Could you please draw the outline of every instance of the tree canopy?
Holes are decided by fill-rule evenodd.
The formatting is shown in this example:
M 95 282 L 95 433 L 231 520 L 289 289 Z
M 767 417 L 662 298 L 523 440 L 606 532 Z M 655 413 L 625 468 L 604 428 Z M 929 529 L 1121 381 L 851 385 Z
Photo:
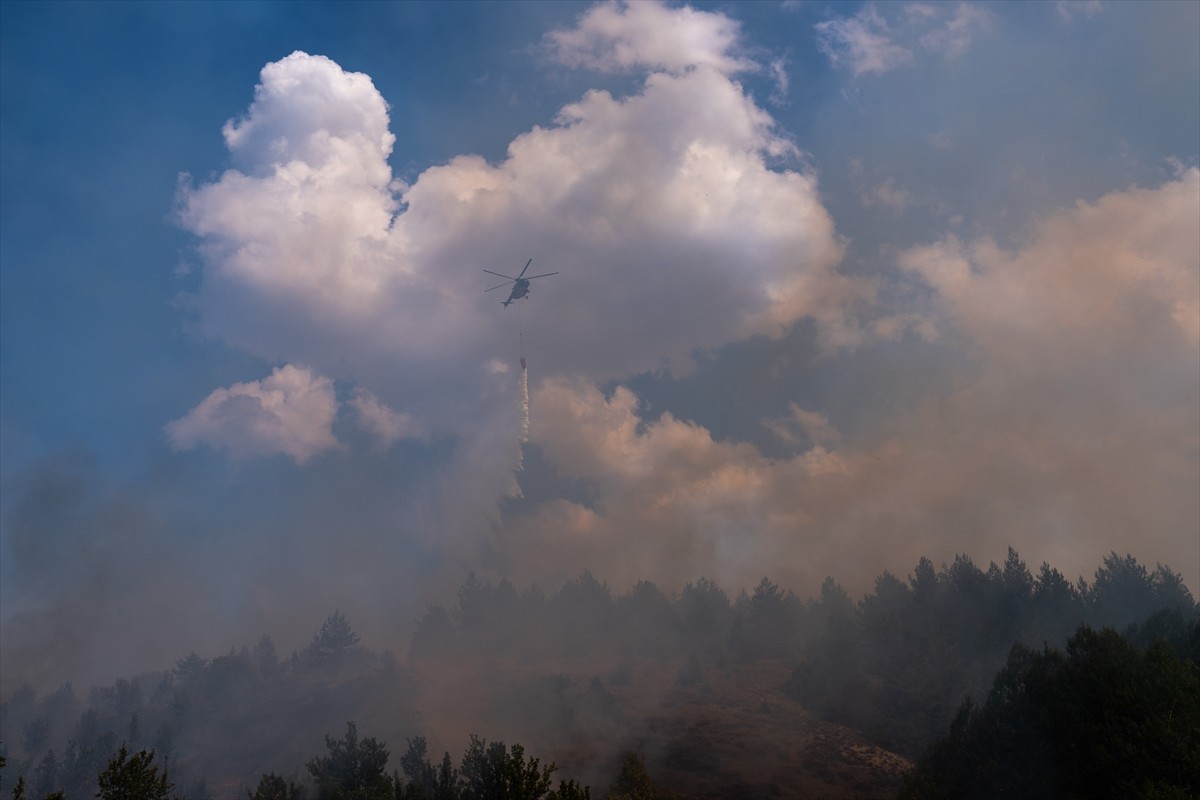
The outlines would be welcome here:
M 1084 625 L 1069 639 L 1064 652 L 1046 646 L 1039 651 L 1016 645 L 981 708 L 968 701 L 961 706 L 948 735 L 938 741 L 910 774 L 900 798 L 907 799 L 1022 797 L 1034 800 L 1057 798 L 1179 798 L 1200 796 L 1200 661 L 1178 655 L 1193 645 L 1157 638 L 1143 649 L 1109 628 L 1098 631 Z M 1193 623 L 1188 638 L 1200 643 L 1200 624 Z
M 154 764 L 154 751 L 141 751 L 130 755 L 126 746 L 122 745 L 117 754 L 110 759 L 107 768 L 97 777 L 99 790 L 96 796 L 102 800 L 176 800 L 171 791 L 174 785 L 169 782 L 166 769 L 159 770 Z

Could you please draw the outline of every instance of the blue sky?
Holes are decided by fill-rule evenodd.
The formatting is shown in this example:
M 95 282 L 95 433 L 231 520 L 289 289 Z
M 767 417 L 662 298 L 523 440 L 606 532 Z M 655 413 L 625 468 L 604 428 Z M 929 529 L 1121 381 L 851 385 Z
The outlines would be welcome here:
M 338 606 L 372 637 L 400 641 L 424 603 L 448 597 L 468 569 L 551 587 L 587 567 L 619 587 L 644 576 L 672 589 L 705 573 L 735 591 L 765 573 L 807 593 L 828 573 L 861 592 L 883 568 L 904 575 L 921 556 L 1002 560 L 1010 543 L 1028 560 L 1086 576 L 1111 549 L 1172 566 L 1195 591 L 1200 574 L 1200 367 L 1197 143 L 1200 139 L 1200 5 L 1184 4 L 544 4 L 8 3 L 0 5 L 0 464 L 4 484 L 0 574 L 7 685 L 55 663 L 52 679 L 157 666 L 191 647 L 218 650 L 271 630 L 289 643 Z M 549 277 L 515 308 L 499 308 L 480 269 L 517 270 L 530 257 Z M 530 414 L 523 414 L 518 357 L 528 356 Z

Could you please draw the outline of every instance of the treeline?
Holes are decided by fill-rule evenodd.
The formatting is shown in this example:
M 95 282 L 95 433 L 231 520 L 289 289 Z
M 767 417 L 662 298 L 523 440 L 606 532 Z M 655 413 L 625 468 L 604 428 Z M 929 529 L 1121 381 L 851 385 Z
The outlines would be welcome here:
M 457 768 L 447 751 L 437 763 L 430 762 L 427 741 L 419 736 L 408 740 L 407 750 L 399 759 L 401 769 L 387 775 L 388 752 L 386 746 L 371 737 L 359 741 L 355 724 L 348 722 L 346 734 L 338 741 L 326 735 L 327 755 L 310 760 L 307 765 L 317 800 L 502 800 L 591 800 L 591 788 L 569 778 L 554 785 L 555 763 L 542 765 L 537 758 L 526 757 L 524 748 L 518 743 L 508 747 L 501 741 L 489 742 L 473 734 Z M 640 754 L 627 752 L 605 796 L 609 800 L 670 800 L 670 796 L 660 791 L 648 773 Z M 306 800 L 307 787 L 272 773 L 263 776 L 254 792 L 248 792 L 248 800 Z
M 167 772 L 154 764 L 155 756 L 153 752 L 142 751 L 130 756 L 127 747 L 123 744 L 118 752 L 109 759 L 106 768 L 96 776 L 97 793 L 93 796 L 102 800 L 175 800 L 171 794 L 173 786 L 168 779 Z M 23 775 L 19 775 L 12 792 L 12 800 L 30 800 L 28 783 Z M 64 791 L 54 791 L 44 795 L 36 794 L 37 800 L 68 800 Z M 0 754 L 0 778 L 7 764 L 7 759 Z
M 290 771 L 304 761 L 321 732 L 335 729 L 354 717 L 392 735 L 410 735 L 418 728 L 411 676 L 388 654 L 376 654 L 362 646 L 345 615 L 335 612 L 324 622 L 309 645 L 281 659 L 270 637 L 264 635 L 253 648 L 245 647 L 211 659 L 193 653 L 179 659 L 172 670 L 117 680 L 112 686 L 93 688 L 84 701 L 69 683 L 39 699 L 28 686 L 19 690 L 0 707 L 0 741 L 11 771 L 26 776 L 32 798 L 62 791 L 69 798 L 92 798 L 98 790 L 97 777 L 122 742 L 132 750 L 153 750 L 170 768 L 176 787 L 189 800 L 229 797 L 264 770 Z
M 554 787 L 555 764 L 541 765 L 537 758 L 526 758 L 524 748 L 517 743 L 508 748 L 503 742 L 488 742 L 473 735 L 457 769 L 447 751 L 437 765 L 432 764 L 427 755 L 427 745 L 423 736 L 410 739 L 406 753 L 399 758 L 401 769 L 387 773 L 389 752 L 384 744 L 371 737 L 359 740 L 355 723 L 348 723 L 346 734 L 339 740 L 326 735 L 327 754 L 310 760 L 307 766 L 316 800 L 489 800 L 493 798 L 519 798 L 523 800 L 590 800 L 590 789 L 568 778 Z M 308 794 L 307 786 L 271 773 L 263 776 L 255 790 L 248 793 L 248 800 L 303 800 Z
M 923 558 L 905 580 L 884 572 L 864 598 L 855 602 L 831 577 L 806 601 L 768 579 L 734 597 L 704 577 L 669 595 L 647 580 L 620 595 L 586 571 L 549 596 L 534 585 L 519 592 L 507 579 L 492 583 L 469 575 L 451 607 L 430 606 L 417 622 L 406 664 L 364 648 L 344 614 L 331 614 L 306 648 L 280 658 L 270 638 L 214 658 L 187 654 L 171 670 L 124 679 L 80 698 L 69 684 L 40 698 L 28 687 L 15 692 L 0 708 L 0 737 L 11 772 L 26 776 L 32 798 L 63 790 L 70 799 L 95 796 L 98 776 L 123 741 L 132 751 L 155 750 L 188 800 L 232 796 L 267 772 L 293 774 L 320 735 L 352 719 L 387 739 L 402 740 L 419 732 L 417 675 L 436 673 L 441 665 L 508 663 L 508 672 L 487 684 L 491 709 L 480 710 L 514 738 L 540 748 L 567 741 L 578 750 L 627 747 L 634 718 L 618 702 L 647 673 L 639 663 L 674 672 L 679 687 L 704 687 L 707 676 L 765 660 L 780 665 L 779 691 L 830 720 L 846 724 L 888 749 L 916 758 L 946 729 L 966 696 L 981 704 L 1013 645 L 1062 647 L 1080 624 L 1123 631 L 1165 609 L 1194 625 L 1198 607 L 1179 575 L 1161 564 L 1150 570 L 1130 556 L 1108 555 L 1090 581 L 1071 581 L 1046 563 L 1034 575 L 1011 549 L 1004 564 L 980 568 L 964 555 L 939 568 Z
M 427 757 L 427 744 L 423 736 L 408 740 L 408 749 L 399 760 L 402 769 L 388 773 L 389 751 L 385 745 L 373 737 L 359 738 L 356 725 L 351 721 L 341 739 L 325 736 L 327 753 L 307 761 L 308 781 L 300 781 L 271 772 L 262 775 L 255 789 L 245 791 L 246 800 L 397 800 L 493 800 L 500 797 L 515 800 L 591 800 L 591 789 L 569 778 L 554 785 L 555 764 L 542 765 L 537 758 L 526 757 L 523 746 L 489 742 L 473 735 L 457 768 L 447 752 L 436 766 Z M 97 791 L 93 796 L 102 800 L 189 800 L 170 779 L 167 759 L 160 759 L 153 750 L 130 753 L 124 742 L 96 778 Z M 627 753 L 606 797 L 611 800 L 668 800 L 659 792 L 639 755 Z M 12 789 L 12 800 L 67 800 L 68 795 L 60 790 L 44 794 L 32 790 L 22 774 Z M 7 761 L 0 755 L 0 779 Z
M 824 717 L 853 727 L 888 749 L 915 758 L 946 727 L 963 697 L 981 698 L 1014 643 L 1061 645 L 1080 624 L 1122 630 L 1164 608 L 1195 618 L 1197 606 L 1180 575 L 1160 564 L 1151 571 L 1131 556 L 1107 555 L 1090 583 L 1081 578 L 1074 583 L 1045 563 L 1035 577 L 1011 547 L 1004 564 L 980 568 L 964 555 L 939 569 L 923 557 L 906 581 L 884 572 L 863 600 L 856 602 L 831 578 L 825 579 L 818 596 L 804 601 L 764 577 L 753 591 L 733 598 L 704 577 L 670 596 L 646 580 L 618 597 L 587 571 L 548 598 L 534 586 L 520 595 L 506 579 L 493 584 L 469 575 L 452 609 L 432 605 L 418 623 L 410 653 L 411 659 L 460 659 L 484 652 L 537 664 L 542 662 L 619 663 L 606 675 L 610 686 L 627 678 L 622 663 L 641 657 L 679 664 L 680 683 L 703 681 L 703 668 L 770 659 L 787 659 L 798 664 L 781 689 Z M 567 733 L 584 736 L 609 704 L 601 681 L 579 686 L 559 675 L 525 682 L 517 691 L 536 694 L 537 728 L 559 725 Z
M 1027 800 L 1157 798 L 1200 798 L 1200 624 L 1186 622 L 1178 611 L 1161 611 L 1123 637 L 1110 628 L 1098 632 L 1085 625 L 1067 641 L 1066 649 L 1014 647 L 982 706 L 966 700 L 960 708 L 947 734 L 933 745 L 906 779 L 898 800 L 982 800 L 999 797 L 1019 797 Z
M 1080 624 L 1124 630 L 1166 608 L 1195 619 L 1198 608 L 1179 575 L 1160 565 L 1150 572 L 1131 556 L 1108 555 L 1092 581 L 1071 583 L 1045 563 L 1034 578 L 1012 548 L 1004 564 L 981 570 L 963 555 L 939 571 L 924 558 L 906 583 L 884 573 L 876 582 L 875 592 L 855 605 L 828 582 L 822 591 L 819 620 L 807 643 L 804 657 L 784 689 L 827 717 L 854 727 L 884 746 L 913 758 L 922 753 L 930 741 L 944 730 L 964 696 L 980 700 L 1014 644 L 1061 646 Z

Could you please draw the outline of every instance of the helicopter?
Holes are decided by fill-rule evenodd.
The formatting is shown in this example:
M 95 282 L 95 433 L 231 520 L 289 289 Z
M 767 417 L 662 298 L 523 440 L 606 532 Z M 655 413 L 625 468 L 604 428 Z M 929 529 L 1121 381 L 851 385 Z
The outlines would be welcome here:
M 507 279 L 505 283 L 486 289 L 485 293 L 513 284 L 510 294 L 506 300 L 501 303 L 506 307 L 514 301 L 528 296 L 530 281 L 536 278 L 559 274 L 558 272 L 546 273 L 534 276 L 524 277 L 532 261 L 531 257 L 520 273 L 516 278 L 484 269 L 483 272 Z

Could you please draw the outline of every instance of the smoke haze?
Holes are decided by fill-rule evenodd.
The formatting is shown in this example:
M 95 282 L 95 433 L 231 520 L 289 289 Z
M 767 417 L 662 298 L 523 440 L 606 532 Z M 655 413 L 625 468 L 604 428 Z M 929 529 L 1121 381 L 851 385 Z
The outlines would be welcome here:
M 1195 4 L 1107 7 L 1096 13 L 975 5 L 710 10 L 654 3 L 605 3 L 552 11 L 518 5 L 502 39 L 414 109 L 419 69 L 390 45 L 274 30 L 251 64 L 229 62 L 209 89 L 197 44 L 179 81 L 196 105 L 175 122 L 202 146 L 138 164 L 137 143 L 122 142 L 127 177 L 174 187 L 144 214 L 161 233 L 144 282 L 122 250 L 99 255 L 104 294 L 56 297 L 38 283 L 57 268 L 52 223 L 31 223 L 17 193 L 76 179 L 59 173 L 35 179 L 17 164 L 34 149 L 34 123 L 84 129 L 34 105 L 42 81 L 61 80 L 82 109 L 87 94 L 15 41 L 66 24 L 50 10 L 5 9 L 4 362 L 0 697 L 27 683 L 41 691 L 167 668 L 192 650 L 211 656 L 271 634 L 282 655 L 303 647 L 331 610 L 345 611 L 365 640 L 403 656 L 428 604 L 450 606 L 467 573 L 550 591 L 588 570 L 621 594 L 650 579 L 667 595 L 706 575 L 735 596 L 767 575 L 807 598 L 832 574 L 857 599 L 884 570 L 908 576 L 916 559 L 1002 561 L 1010 545 L 1030 563 L 1050 562 L 1073 581 L 1113 551 L 1177 570 L 1190 588 L 1200 586 L 1200 176 L 1199 50 Z M 71 264 L 88 262 L 116 199 L 74 196 Z M 508 273 L 530 258 L 557 277 L 536 282 L 520 308 L 499 308 L 481 270 Z M 117 294 L 154 321 L 117 311 L 94 328 L 72 327 L 72 306 L 105 308 Z M 491 130 L 486 149 L 442 152 L 465 128 Z M 1119 51 L 1120 80 L 1076 66 Z M 95 339 L 109 349 L 82 364 L 63 355 Z M 185 35 L 156 12 L 143 12 L 165 40 Z M 1131 97 L 1163 115 L 1141 123 Z M 399 13 L 446 15 L 422 4 Z

